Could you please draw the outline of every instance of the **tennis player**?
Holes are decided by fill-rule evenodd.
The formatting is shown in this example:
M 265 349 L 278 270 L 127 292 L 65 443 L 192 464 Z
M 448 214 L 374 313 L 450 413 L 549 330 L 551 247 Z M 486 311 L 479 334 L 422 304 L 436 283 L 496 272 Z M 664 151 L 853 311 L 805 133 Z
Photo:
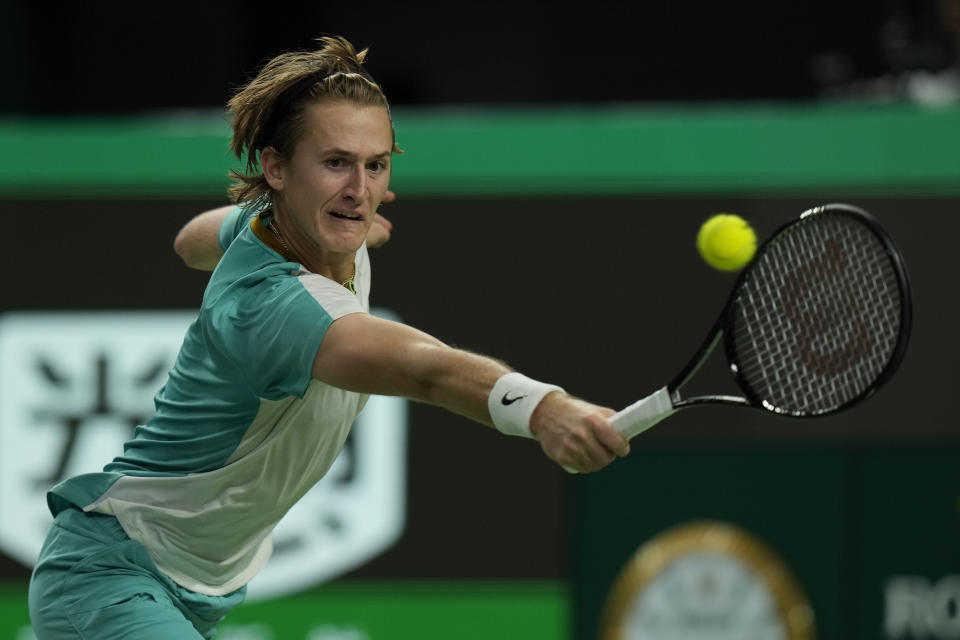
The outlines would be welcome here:
M 508 434 L 536 438 L 550 459 L 582 472 L 596 471 L 628 452 L 628 445 L 607 420 L 614 412 L 572 397 L 556 386 L 529 379 L 496 360 L 450 347 L 409 326 L 369 315 L 370 272 L 366 241 L 383 242 L 389 235 L 389 224 L 375 213 L 388 194 L 392 155 L 398 151 L 390 112 L 381 88 L 361 66 L 365 56 L 343 38 L 323 38 L 317 51 L 284 53 L 271 61 L 228 103 L 233 116 L 233 151 L 248 158 L 245 172 L 237 172 L 229 194 L 238 206 L 206 212 L 189 222 L 175 240 L 175 249 L 191 266 L 214 268 L 197 319 L 189 329 L 165 386 L 156 395 L 156 413 L 101 472 L 72 477 L 50 490 L 47 501 L 55 520 L 32 575 L 29 594 L 30 614 L 38 640 L 210 638 L 224 614 L 243 600 L 247 582 L 265 565 L 271 553 L 271 531 L 291 506 L 326 474 L 370 394 L 396 395 L 437 405 Z

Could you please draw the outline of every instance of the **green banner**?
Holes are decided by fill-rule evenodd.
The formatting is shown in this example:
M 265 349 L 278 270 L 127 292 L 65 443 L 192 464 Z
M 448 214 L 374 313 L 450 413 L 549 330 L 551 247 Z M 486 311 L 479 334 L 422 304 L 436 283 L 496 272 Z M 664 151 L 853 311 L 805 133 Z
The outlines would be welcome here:
M 395 158 L 393 188 L 406 196 L 481 195 L 700 193 L 759 193 L 849 189 L 858 193 L 956 194 L 960 186 L 960 108 L 931 109 L 910 105 L 811 105 L 713 106 L 673 105 L 669 107 L 631 106 L 524 109 L 397 109 L 394 114 L 398 143 L 407 153 Z M 0 120 L 0 194 L 30 197 L 76 195 L 224 196 L 228 169 L 238 163 L 229 153 L 229 120 L 224 112 L 118 118 Z
M 218 627 L 217 640 L 451 640 L 489 640 L 493 638 L 522 638 L 526 640 L 560 640 L 570 637 L 569 619 L 570 595 L 566 585 L 555 582 L 529 582 L 345 581 L 282 599 L 245 603 L 230 613 Z M 27 611 L 26 585 L 4 585 L 0 590 L 0 640 L 34 640 Z

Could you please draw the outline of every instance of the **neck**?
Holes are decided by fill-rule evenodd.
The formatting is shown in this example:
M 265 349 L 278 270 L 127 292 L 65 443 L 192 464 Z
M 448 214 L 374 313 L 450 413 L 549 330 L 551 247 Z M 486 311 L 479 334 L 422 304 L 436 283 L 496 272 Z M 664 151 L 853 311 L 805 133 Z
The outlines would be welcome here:
M 324 276 L 352 289 L 352 281 L 355 275 L 355 252 L 349 254 L 326 251 L 297 231 L 294 225 L 278 214 L 274 208 L 271 226 L 279 241 L 287 259 L 301 263 L 309 271 Z

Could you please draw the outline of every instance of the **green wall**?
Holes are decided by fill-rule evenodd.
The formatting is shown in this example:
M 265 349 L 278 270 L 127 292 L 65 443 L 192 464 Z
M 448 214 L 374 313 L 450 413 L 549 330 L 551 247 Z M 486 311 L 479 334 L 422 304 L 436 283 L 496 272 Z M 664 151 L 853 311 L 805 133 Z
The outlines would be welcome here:
M 556 640 L 569 637 L 569 595 L 565 587 L 552 582 L 455 582 L 378 581 L 335 584 L 281 599 L 241 604 L 218 627 L 217 640 L 450 640 L 487 640 L 493 638 L 522 638 L 526 640 Z M 31 640 L 25 590 L 22 585 L 0 585 L 0 640 Z
M 877 193 L 955 194 L 960 188 L 960 108 L 932 109 L 906 105 L 706 106 L 647 107 L 621 106 L 519 110 L 477 109 L 397 110 L 394 115 L 399 145 L 407 152 L 395 159 L 394 189 L 406 196 L 466 195 L 680 193 L 762 193 L 822 189 Z M 227 183 L 229 126 L 226 113 L 201 113 L 113 119 L 55 120 L 0 119 L 0 195 L 204 195 L 220 195 Z

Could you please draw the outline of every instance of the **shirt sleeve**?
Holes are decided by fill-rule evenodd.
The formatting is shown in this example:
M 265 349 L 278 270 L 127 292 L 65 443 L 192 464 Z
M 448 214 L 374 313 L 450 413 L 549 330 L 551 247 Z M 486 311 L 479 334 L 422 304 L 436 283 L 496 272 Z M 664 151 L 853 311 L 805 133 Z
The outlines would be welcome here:
M 253 214 L 249 211 L 241 207 L 237 206 L 230 211 L 221 223 L 218 232 L 218 240 L 221 250 L 225 251 L 248 223 Z
M 313 362 L 327 329 L 336 317 L 332 314 L 293 277 L 283 282 L 243 296 L 222 313 L 216 315 L 213 320 L 223 354 L 233 362 L 257 396 L 274 400 L 291 395 L 302 397 L 311 381 Z

